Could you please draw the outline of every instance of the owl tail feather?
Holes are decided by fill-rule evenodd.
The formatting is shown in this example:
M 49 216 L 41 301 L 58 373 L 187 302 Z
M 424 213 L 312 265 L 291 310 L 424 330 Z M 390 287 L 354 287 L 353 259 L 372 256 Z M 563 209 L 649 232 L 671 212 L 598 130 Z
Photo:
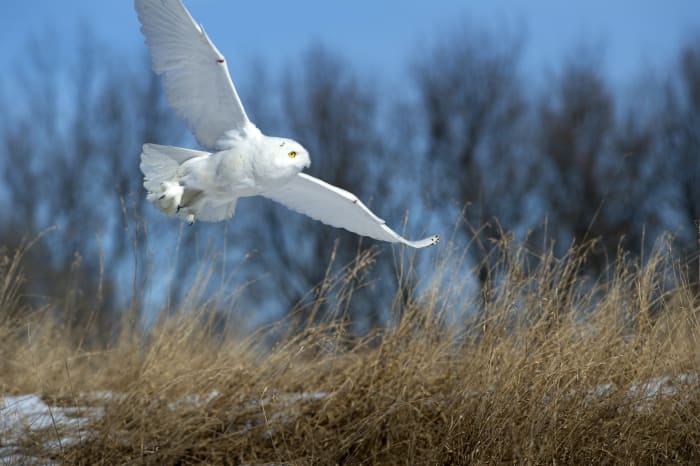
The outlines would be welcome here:
M 182 148 L 152 144 L 144 144 L 142 151 L 140 168 L 144 176 L 144 188 L 148 191 L 147 199 L 166 214 L 171 215 L 177 213 L 184 194 L 184 189 L 178 179 L 178 170 L 182 163 L 195 157 L 208 156 L 210 153 Z

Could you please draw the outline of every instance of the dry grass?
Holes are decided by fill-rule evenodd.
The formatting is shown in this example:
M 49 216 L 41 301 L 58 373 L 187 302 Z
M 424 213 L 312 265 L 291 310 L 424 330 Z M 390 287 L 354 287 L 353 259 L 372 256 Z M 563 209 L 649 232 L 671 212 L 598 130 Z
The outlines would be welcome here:
M 619 258 L 609 280 L 595 282 L 580 277 L 586 250 L 573 250 L 563 260 L 547 255 L 528 267 L 527 250 L 502 244 L 503 258 L 492 268 L 495 285 L 484 290 L 477 304 L 464 299 L 465 279 L 454 270 L 455 253 L 446 253 L 448 260 L 438 265 L 432 283 L 420 283 L 421 293 L 401 290 L 394 305 L 392 325 L 362 340 L 349 337 L 338 322 L 315 323 L 267 348 L 265 334 L 280 334 L 276 327 L 251 336 L 221 338 L 206 320 L 207 306 L 181 311 L 159 321 L 148 334 L 127 330 L 108 348 L 97 351 L 77 350 L 60 326 L 38 312 L 0 325 L 0 393 L 39 393 L 56 404 L 104 406 L 104 413 L 80 428 L 78 443 L 48 449 L 45 442 L 59 435 L 53 428 L 26 438 L 25 452 L 68 464 L 483 464 L 700 463 L 700 410 L 697 301 L 692 287 L 683 281 L 683 274 L 660 254 L 641 265 Z M 322 286 L 352 296 L 342 283 L 373 258 L 364 257 Z M 411 266 L 401 266 L 401 283 L 410 283 Z M 0 303 L 21 305 L 12 295 L 2 295 Z M 12 293 L 11 277 L 4 268 L 4 289 Z M 111 395 L 89 396 L 97 391 L 108 391 Z

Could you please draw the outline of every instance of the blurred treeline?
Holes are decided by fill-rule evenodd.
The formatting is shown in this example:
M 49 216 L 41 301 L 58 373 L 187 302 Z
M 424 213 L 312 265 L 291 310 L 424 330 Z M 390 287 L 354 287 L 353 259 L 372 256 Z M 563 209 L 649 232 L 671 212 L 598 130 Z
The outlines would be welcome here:
M 312 158 L 310 173 L 356 193 L 392 226 L 400 230 L 404 220 L 408 237 L 437 232 L 466 253 L 465 280 L 472 280 L 477 293 L 491 282 L 494 242 L 508 236 L 528 245 L 534 261 L 546 249 L 562 255 L 572 243 L 598 240 L 583 273 L 595 277 L 611 273 L 610 265 L 621 250 L 641 257 L 651 252 L 664 232 L 673 234 L 673 251 L 698 280 L 698 242 L 695 223 L 700 214 L 700 38 L 689 38 L 664 70 L 643 70 L 623 83 L 612 83 L 607 76 L 602 52 L 593 47 L 576 47 L 556 68 L 535 76 L 522 70 L 523 36 L 470 27 L 456 28 L 413 54 L 406 66 L 405 82 L 393 83 L 355 68 L 338 53 L 316 46 L 285 64 L 283 74 L 263 63 L 244 64 L 229 56 L 233 78 L 252 119 L 266 133 L 293 137 L 309 148 Z M 34 39 L 0 86 L 0 142 L 3 212 L 0 223 L 0 244 L 8 253 L 53 225 L 58 225 L 26 252 L 24 294 L 27 305 L 46 306 L 68 325 L 97 325 L 107 337 L 125 311 L 145 320 L 159 309 L 183 303 L 193 283 L 208 283 L 198 294 L 223 315 L 235 310 L 248 327 L 292 311 L 303 313 L 315 295 L 309 291 L 365 250 L 377 252 L 363 258 L 376 261 L 370 272 L 347 270 L 346 316 L 360 333 L 385 322 L 389 314 L 405 252 L 316 223 L 263 199 L 243 200 L 232 222 L 185 227 L 146 204 L 138 164 L 142 142 L 194 146 L 192 138 L 170 110 L 144 53 L 126 57 L 86 31 L 78 51 L 61 48 L 61 41 L 49 36 Z M 418 253 L 418 271 L 429 272 L 433 249 Z M 323 290 L 326 299 L 336 299 L 341 291 Z M 0 313 L 22 312 L 18 309 L 0 309 Z

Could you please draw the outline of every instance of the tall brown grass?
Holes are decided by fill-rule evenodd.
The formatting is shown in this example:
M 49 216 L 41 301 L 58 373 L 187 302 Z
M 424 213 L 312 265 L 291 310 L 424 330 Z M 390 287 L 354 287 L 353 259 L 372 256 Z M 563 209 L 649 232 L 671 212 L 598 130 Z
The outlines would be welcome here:
M 535 258 L 526 248 L 504 242 L 497 250 L 501 259 L 491 258 L 491 283 L 470 299 L 468 274 L 462 273 L 464 251 L 442 248 L 431 276 L 418 279 L 410 261 L 397 258 L 400 286 L 388 326 L 362 338 L 349 335 L 342 308 L 353 294 L 348 277 L 381 258 L 363 255 L 337 275 L 329 275 L 316 291 L 315 307 L 335 288 L 336 319 L 310 319 L 311 325 L 285 323 L 242 337 L 232 320 L 222 336 L 221 325 L 213 325 L 207 301 L 191 298 L 181 310 L 170 310 L 147 333 L 127 324 L 117 340 L 102 349 L 79 348 L 83 335 L 69 335 L 41 309 L 7 320 L 0 327 L 0 394 L 39 393 L 54 404 L 105 407 L 80 428 L 79 440 L 59 448 L 47 446 L 59 433 L 53 428 L 25 440 L 27 454 L 65 464 L 519 464 L 700 463 L 700 408 L 697 298 L 682 269 L 663 249 L 643 262 L 620 255 L 610 266 L 608 278 L 595 280 L 583 273 L 588 248 L 573 248 L 561 259 L 548 252 Z M 10 256 L 1 270 L 3 312 L 22 303 L 12 292 L 21 268 Z

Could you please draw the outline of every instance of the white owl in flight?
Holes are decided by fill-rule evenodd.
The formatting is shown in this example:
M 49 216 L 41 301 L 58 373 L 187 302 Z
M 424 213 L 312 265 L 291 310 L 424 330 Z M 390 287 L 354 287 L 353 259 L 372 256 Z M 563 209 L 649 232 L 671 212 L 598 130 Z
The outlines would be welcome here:
M 290 139 L 266 136 L 248 119 L 230 76 L 225 59 L 201 27 L 196 23 L 180 0 L 135 0 L 135 7 L 151 54 L 153 71 L 162 77 L 167 98 L 178 116 L 184 120 L 202 146 L 213 152 L 209 152 L 152 144 L 144 144 L 140 163 L 149 200 L 169 216 L 174 214 L 191 223 L 197 220 L 216 222 L 232 218 L 238 197 L 264 196 L 321 222 L 379 240 L 420 248 L 436 244 L 440 240 L 437 235 L 415 241 L 407 240 L 389 228 L 353 194 L 301 172 L 310 165 L 309 153 L 300 144 Z

